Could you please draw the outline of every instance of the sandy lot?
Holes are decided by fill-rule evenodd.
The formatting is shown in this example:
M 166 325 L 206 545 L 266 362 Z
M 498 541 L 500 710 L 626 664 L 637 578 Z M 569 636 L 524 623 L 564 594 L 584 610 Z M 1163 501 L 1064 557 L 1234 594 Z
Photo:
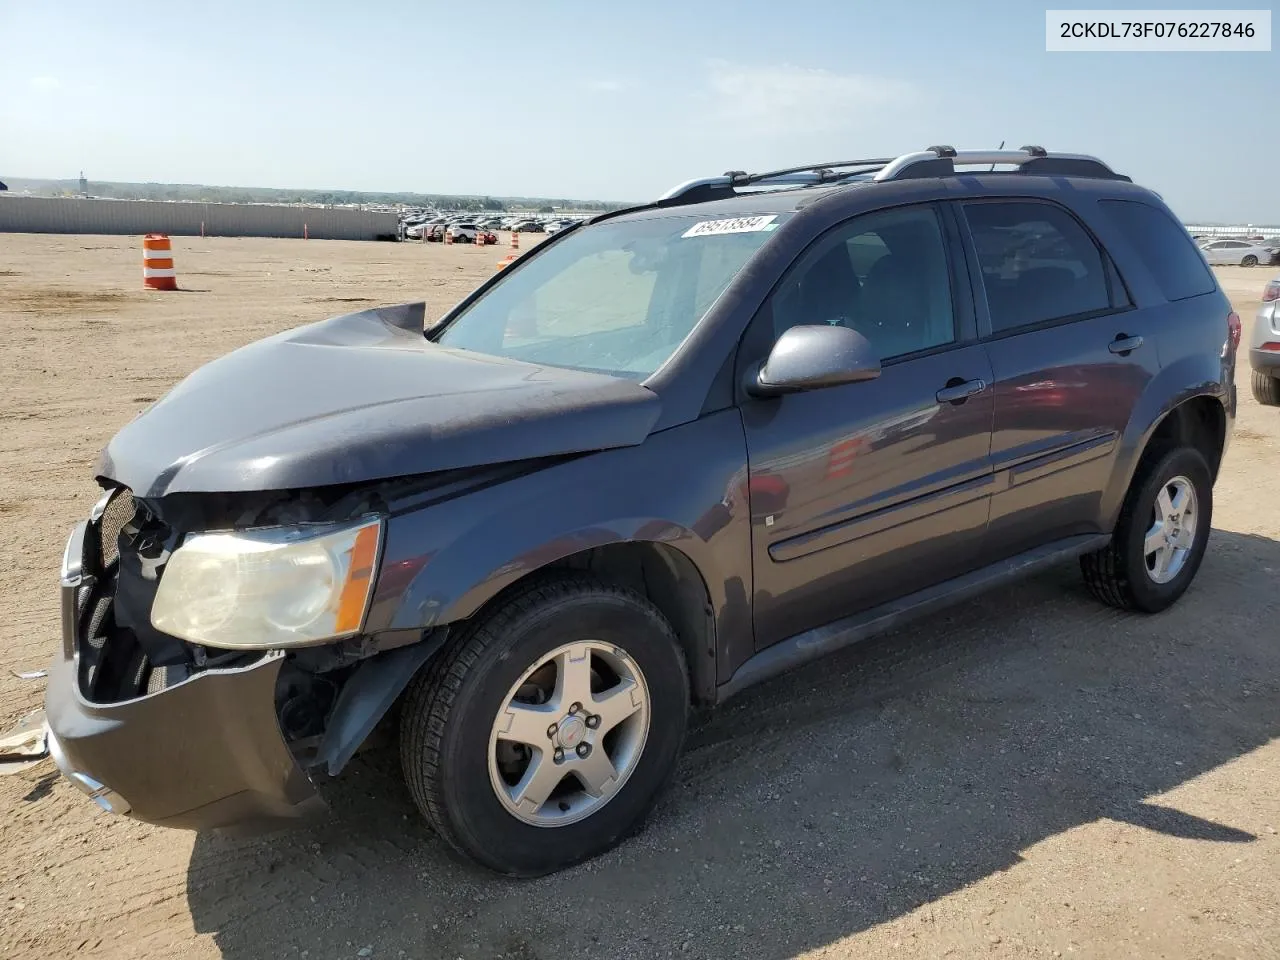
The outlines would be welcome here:
M 540 882 L 504 882 L 450 859 L 415 814 L 389 749 L 370 750 L 324 790 L 336 813 L 327 824 L 251 840 L 163 831 L 101 813 L 44 765 L 0 782 L 0 957 L 513 957 L 1083 957 L 1280 958 L 1280 630 L 1280 515 L 1272 508 L 1280 475 L 1280 413 L 1253 404 L 1243 363 L 1240 419 L 1216 492 L 1215 531 L 1200 577 L 1180 605 L 1156 618 L 1125 616 L 1091 602 L 1070 565 L 1001 595 L 969 603 L 747 693 L 696 730 L 676 781 L 643 835 L 597 861 Z M 490 272 L 506 249 L 276 240 L 174 240 L 182 293 L 143 293 L 136 238 L 0 235 L 0 726 L 39 706 L 43 686 L 10 673 L 45 666 L 58 636 L 55 574 L 66 531 L 94 502 L 93 457 L 114 431 L 192 368 L 240 344 L 293 325 L 363 306 L 425 298 L 434 317 Z M 1250 323 L 1269 269 L 1220 271 L 1238 311 Z

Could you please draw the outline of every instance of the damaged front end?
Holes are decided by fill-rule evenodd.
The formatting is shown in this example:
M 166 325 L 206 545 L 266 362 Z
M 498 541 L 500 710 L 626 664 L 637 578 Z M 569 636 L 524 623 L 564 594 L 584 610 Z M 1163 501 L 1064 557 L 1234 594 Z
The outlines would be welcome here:
M 318 530 L 358 520 L 379 525 L 388 508 L 378 485 L 360 487 L 234 495 L 185 493 L 156 500 L 136 499 L 128 488 L 112 487 L 68 540 L 62 571 L 63 648 L 50 669 L 46 708 L 50 751 L 63 772 L 103 808 L 162 825 L 191 828 L 258 825 L 299 817 L 323 808 L 310 779 L 312 770 L 336 774 L 355 752 L 416 671 L 441 643 L 443 630 L 424 641 L 423 631 L 402 631 L 371 637 L 354 629 L 339 639 L 322 638 L 299 647 L 195 643 L 157 628 L 153 622 L 157 596 L 173 557 L 183 542 L 210 531 Z

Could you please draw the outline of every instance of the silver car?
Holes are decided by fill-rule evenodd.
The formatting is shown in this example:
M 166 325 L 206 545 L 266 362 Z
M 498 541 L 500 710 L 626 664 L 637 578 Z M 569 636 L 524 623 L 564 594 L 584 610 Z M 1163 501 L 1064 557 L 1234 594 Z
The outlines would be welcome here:
M 1252 371 L 1252 394 L 1261 405 L 1280 406 L 1280 275 L 1267 284 L 1262 296 L 1262 302 L 1256 314 L 1249 354 Z
M 1219 239 L 1202 242 L 1201 248 L 1210 264 L 1219 265 L 1239 265 L 1249 267 L 1270 263 L 1274 252 L 1271 248 L 1250 241 L 1227 239 Z

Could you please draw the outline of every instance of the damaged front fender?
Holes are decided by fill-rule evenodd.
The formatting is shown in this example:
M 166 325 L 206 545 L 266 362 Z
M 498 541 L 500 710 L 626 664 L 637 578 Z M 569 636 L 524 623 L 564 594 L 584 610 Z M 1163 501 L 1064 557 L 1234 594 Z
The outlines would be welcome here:
M 338 774 L 385 715 L 419 669 L 444 646 L 448 633 L 446 628 L 431 632 L 426 638 L 416 643 L 383 652 L 362 662 L 341 689 L 311 765 L 313 769 L 324 769 L 331 777 Z

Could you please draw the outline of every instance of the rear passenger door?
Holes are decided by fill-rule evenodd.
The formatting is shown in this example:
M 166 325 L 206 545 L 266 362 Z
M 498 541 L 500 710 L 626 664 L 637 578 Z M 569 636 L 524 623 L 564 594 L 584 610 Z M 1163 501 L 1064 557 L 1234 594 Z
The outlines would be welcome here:
M 1135 309 L 1110 257 L 1083 224 L 1067 207 L 1043 200 L 1003 199 L 963 202 L 960 209 L 967 228 L 979 326 L 993 368 L 995 397 L 992 457 L 995 476 L 985 556 L 992 562 L 1070 535 L 1104 532 L 1101 502 L 1126 425 L 1141 394 L 1159 368 L 1151 317 Z

